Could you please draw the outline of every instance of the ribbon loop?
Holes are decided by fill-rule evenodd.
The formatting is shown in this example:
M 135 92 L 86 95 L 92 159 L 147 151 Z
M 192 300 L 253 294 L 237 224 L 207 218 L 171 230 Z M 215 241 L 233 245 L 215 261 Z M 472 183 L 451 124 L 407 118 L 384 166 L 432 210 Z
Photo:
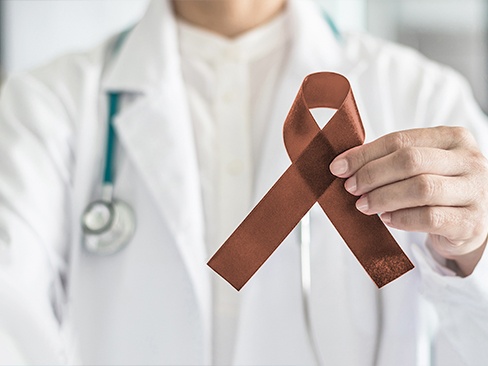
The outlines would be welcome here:
M 329 170 L 329 165 L 337 155 L 364 142 L 364 130 L 349 82 L 341 75 L 333 73 L 316 73 L 306 77 L 284 123 L 283 131 L 285 146 L 292 162 L 291 165 L 209 261 L 208 265 L 212 268 L 238 290 L 247 282 L 293 229 L 314 204 L 318 202 L 348 246 L 377 286 L 382 287 L 414 267 L 381 221 L 377 216 L 367 216 L 359 212 L 355 207 L 356 198 L 348 193 L 343 186 L 343 180 L 332 175 Z M 320 129 L 310 112 L 311 108 L 319 107 L 338 109 L 324 128 Z

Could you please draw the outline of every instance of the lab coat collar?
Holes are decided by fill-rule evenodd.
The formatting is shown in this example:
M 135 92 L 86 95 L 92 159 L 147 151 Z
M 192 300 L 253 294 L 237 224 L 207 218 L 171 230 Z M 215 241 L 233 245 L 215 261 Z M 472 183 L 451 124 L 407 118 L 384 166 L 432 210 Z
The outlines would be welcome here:
M 114 44 L 112 55 L 107 57 L 111 60 L 106 67 L 102 81 L 102 91 L 122 91 L 136 93 L 148 93 L 157 92 L 166 83 L 170 83 L 175 77 L 174 71 L 179 69 L 179 50 L 177 40 L 176 22 L 170 1 L 153 0 L 149 5 L 145 14 L 141 20 L 134 28 L 129 30 L 126 37 L 119 38 Z
M 199 307 L 203 327 L 208 333 L 210 328 L 210 271 L 206 265 L 207 255 L 204 241 L 203 212 L 196 153 L 193 138 L 193 132 L 186 103 L 183 82 L 170 84 L 158 94 L 141 97 L 123 109 L 114 121 L 117 137 L 130 160 L 137 168 L 138 172 L 147 186 L 161 215 L 163 225 L 168 227 L 191 279 Z M 208 334 L 202 338 L 208 338 Z
M 193 285 L 199 308 L 204 332 L 202 339 L 203 343 L 210 338 L 211 291 L 210 284 L 210 271 L 206 264 L 208 258 L 204 241 L 203 212 L 197 161 L 192 127 L 184 84 L 181 74 L 179 55 L 176 36 L 176 26 L 169 1 L 152 1 L 142 20 L 129 32 L 120 49 L 106 69 L 105 76 L 102 80 L 101 94 L 111 91 L 122 92 L 124 96 L 121 110 L 114 120 L 117 137 L 122 147 L 145 181 L 163 220 L 164 225 L 168 227 L 180 252 Z M 204 344 L 208 358 L 210 348 Z

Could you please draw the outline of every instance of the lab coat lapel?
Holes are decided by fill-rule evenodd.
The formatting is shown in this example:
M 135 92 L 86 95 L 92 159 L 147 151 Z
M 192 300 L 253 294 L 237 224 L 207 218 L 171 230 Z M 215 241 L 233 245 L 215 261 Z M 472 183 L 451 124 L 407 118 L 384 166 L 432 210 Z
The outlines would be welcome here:
M 122 146 L 138 168 L 155 200 L 160 211 L 176 240 L 188 267 L 188 271 L 192 273 L 195 281 L 200 283 L 205 276 L 198 261 L 205 262 L 206 257 L 202 240 L 203 236 L 202 225 L 202 212 L 198 173 L 191 126 L 188 119 L 187 111 L 182 93 L 181 86 L 173 83 L 171 90 L 149 97 L 144 98 L 135 105 L 130 107 L 115 120 L 117 134 Z
M 207 267 L 203 228 L 203 214 L 197 162 L 192 129 L 180 68 L 176 29 L 169 2 L 153 1 L 143 19 L 128 35 L 107 71 L 102 86 L 104 90 L 124 91 L 130 96 L 115 120 L 116 133 L 122 147 L 138 169 L 155 201 L 164 221 L 172 233 L 193 283 L 202 315 L 203 326 L 209 333 L 210 315 L 210 272 Z M 210 339 L 206 333 L 203 339 Z

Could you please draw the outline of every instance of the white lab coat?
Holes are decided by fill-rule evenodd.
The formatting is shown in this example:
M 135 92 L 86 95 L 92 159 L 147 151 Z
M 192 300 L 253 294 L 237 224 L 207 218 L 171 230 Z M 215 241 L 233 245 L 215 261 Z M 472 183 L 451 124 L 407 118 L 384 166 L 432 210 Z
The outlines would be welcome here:
M 14 77 L 5 86 L 0 101 L 0 235 L 0 339 L 12 341 L 26 362 L 50 364 L 58 362 L 93 364 L 201 364 L 210 362 L 211 328 L 211 276 L 215 275 L 205 264 L 212 253 L 206 253 L 198 169 L 189 115 L 180 73 L 174 22 L 167 2 L 154 1 L 143 19 L 129 34 L 116 56 L 113 52 L 114 39 L 87 53 L 67 56 L 37 70 Z M 393 231 L 398 241 L 418 267 L 379 292 L 318 207 L 314 206 L 311 213 L 312 263 L 312 322 L 322 365 L 488 365 L 488 260 L 486 254 L 473 274 L 466 278 L 455 278 L 430 258 L 423 246 L 424 235 Z M 351 80 L 369 141 L 391 131 L 434 125 L 466 124 L 475 134 L 487 155 L 488 125 L 474 102 L 465 82 L 448 69 L 427 61 L 415 52 L 362 35 L 343 35 L 338 41 L 312 4 L 302 1 L 290 1 L 291 27 L 296 27 L 290 56 L 281 79 L 255 183 L 255 203 L 290 164 L 281 137 L 282 123 L 304 76 L 312 72 L 327 70 L 343 73 Z M 314 360 L 307 333 L 300 287 L 298 233 L 292 233 L 240 293 L 241 304 L 234 360 L 236 364 L 312 364 Z M 106 91 L 117 90 L 125 91 L 124 106 L 115 121 L 118 141 L 115 194 L 133 206 L 137 217 L 137 231 L 129 247 L 110 257 L 94 257 L 83 252 L 79 217 L 88 203 L 100 195 L 107 111 Z M 10 362 L 4 346 L 3 362 Z

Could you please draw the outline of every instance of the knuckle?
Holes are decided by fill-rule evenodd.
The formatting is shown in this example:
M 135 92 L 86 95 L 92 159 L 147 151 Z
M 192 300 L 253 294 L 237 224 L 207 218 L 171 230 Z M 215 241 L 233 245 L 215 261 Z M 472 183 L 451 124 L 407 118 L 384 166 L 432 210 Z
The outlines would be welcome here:
M 358 187 L 369 187 L 373 185 L 376 180 L 377 179 L 376 174 L 372 168 L 368 166 L 366 166 L 358 172 L 357 181 Z
M 468 143 L 468 144 L 472 144 L 475 140 L 473 136 L 470 131 L 466 128 L 464 127 L 457 126 L 453 127 L 447 127 L 455 142 L 459 144 Z
M 425 222 L 428 227 L 436 231 L 438 231 L 443 228 L 445 220 L 444 214 L 443 216 L 441 212 L 441 211 L 433 207 L 427 207 L 425 210 Z
M 406 133 L 404 132 L 396 132 L 385 136 L 385 142 L 387 146 L 387 150 L 392 151 L 394 151 L 402 149 L 406 147 L 410 146 L 410 139 Z
M 353 168 L 357 169 L 361 167 L 365 164 L 366 160 L 366 155 L 364 151 L 360 150 L 359 149 L 358 153 L 350 157 L 350 163 Z
M 370 209 L 377 211 L 383 211 L 383 209 L 388 202 L 387 196 L 383 194 L 380 193 L 382 192 L 373 191 L 368 194 L 368 202 Z
M 477 149 L 470 151 L 469 158 L 469 160 L 472 162 L 473 170 L 480 172 L 488 173 L 488 159 Z
M 400 157 L 400 165 L 402 169 L 408 173 L 412 174 L 418 172 L 422 165 L 422 155 L 418 148 L 408 147 L 401 150 Z
M 485 202 L 488 204 L 488 190 L 487 186 L 488 178 L 488 161 L 482 153 L 478 150 L 469 151 L 467 158 L 466 156 L 463 163 L 464 171 L 464 175 L 468 186 L 470 187 L 471 197 L 470 203 Z
M 401 210 L 396 212 L 392 213 L 392 223 L 398 227 L 406 229 L 410 229 L 414 227 L 418 226 L 419 221 L 419 217 L 415 210 Z
M 450 127 L 450 130 L 453 135 L 456 139 L 463 140 L 467 138 L 470 135 L 468 130 L 464 127 L 458 126 L 453 126 L 455 127 Z
M 470 233 L 471 237 L 478 237 L 486 234 L 488 218 L 488 213 L 485 205 L 475 205 L 474 207 L 468 208 L 464 208 L 464 212 L 462 213 L 463 223 L 469 236 Z
M 411 215 L 397 212 L 392 214 L 392 223 L 396 225 L 401 227 L 406 228 L 410 227 L 412 223 L 412 219 Z
M 415 178 L 415 193 L 418 198 L 425 204 L 432 202 L 438 190 L 437 183 L 431 178 L 425 175 L 421 175 Z
M 358 149 L 358 154 L 355 155 L 355 160 L 354 164 L 356 164 L 356 168 L 358 168 L 362 167 L 370 161 L 371 157 L 370 158 L 371 153 L 369 148 L 365 149 Z
M 470 222 L 472 222 L 472 236 L 475 237 L 479 237 L 485 234 L 486 230 L 486 223 L 480 222 L 474 223 L 471 219 Z
M 367 158 L 367 155 L 363 148 L 353 148 L 352 150 L 351 148 L 351 153 L 346 156 L 346 158 L 348 165 L 348 171 L 351 172 L 355 172 L 359 170 L 365 163 Z

